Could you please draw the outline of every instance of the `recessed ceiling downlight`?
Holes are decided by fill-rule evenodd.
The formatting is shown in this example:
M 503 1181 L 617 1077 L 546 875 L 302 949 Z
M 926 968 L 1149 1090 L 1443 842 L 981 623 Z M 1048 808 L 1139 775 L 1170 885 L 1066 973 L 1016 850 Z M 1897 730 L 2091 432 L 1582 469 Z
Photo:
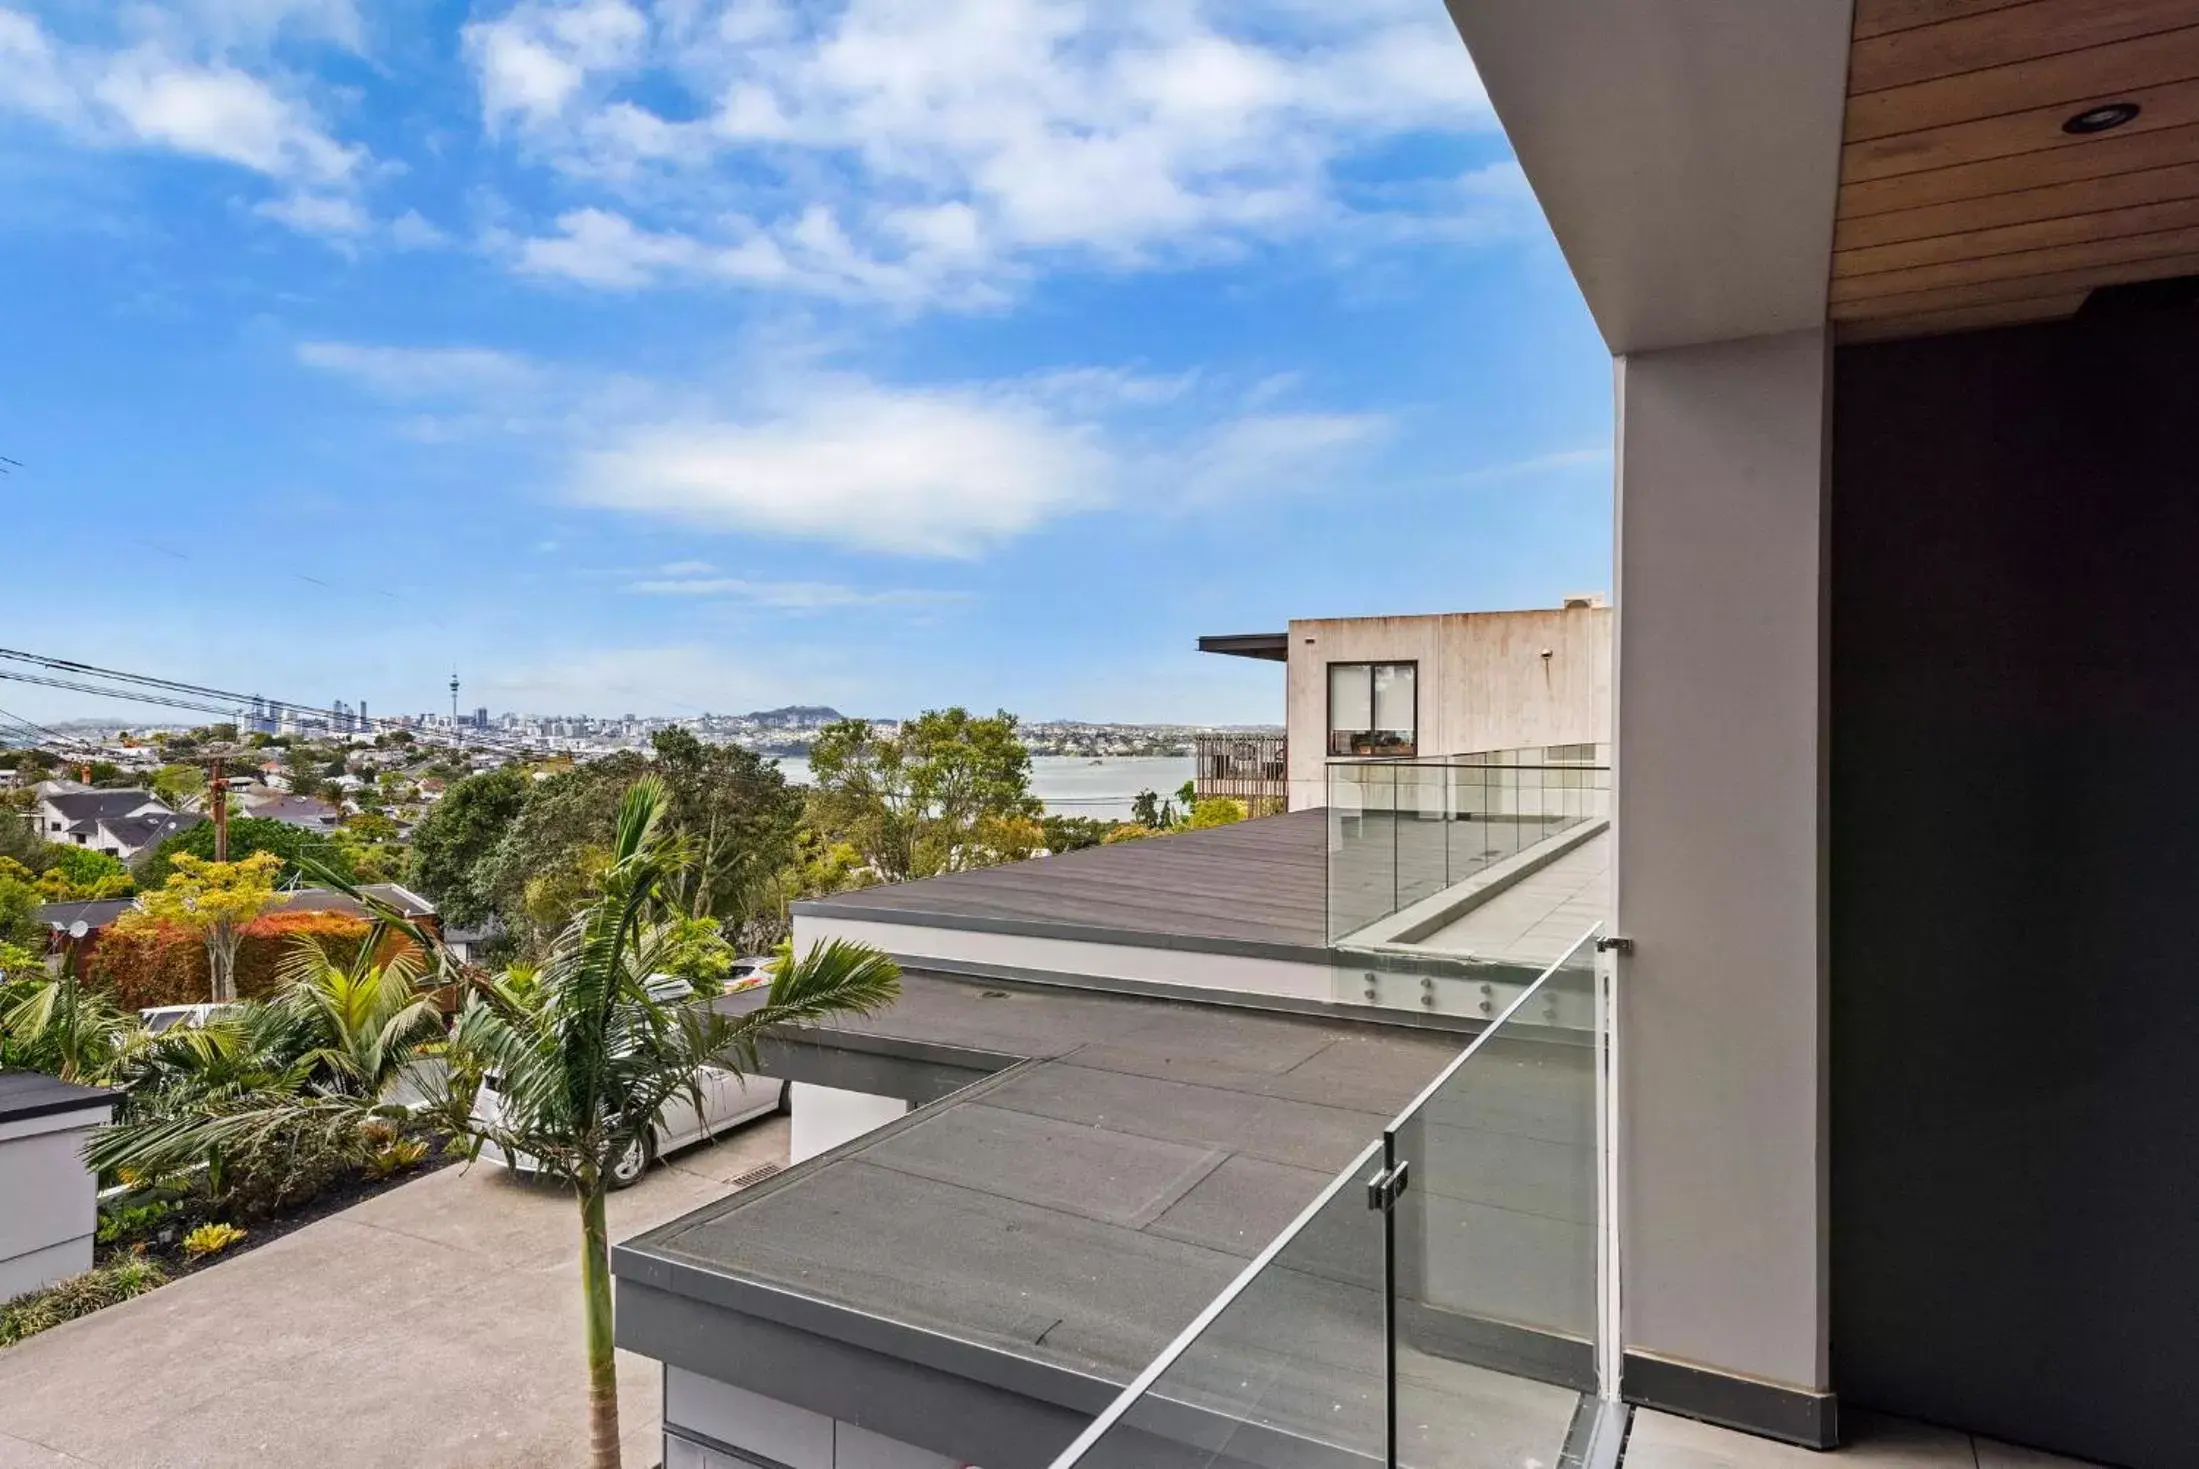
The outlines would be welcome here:
M 2069 117 L 2062 125 L 2064 133 L 2080 136 L 2102 133 L 2126 124 L 2137 117 L 2142 109 L 2136 102 L 2118 101 L 2088 108 Z

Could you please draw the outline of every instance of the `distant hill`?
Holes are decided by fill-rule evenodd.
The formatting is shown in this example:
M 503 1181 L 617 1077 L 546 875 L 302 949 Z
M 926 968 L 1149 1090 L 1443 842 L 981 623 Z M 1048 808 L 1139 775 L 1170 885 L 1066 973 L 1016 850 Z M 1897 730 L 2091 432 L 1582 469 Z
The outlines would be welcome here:
M 771 727 L 791 728 L 813 726 L 837 721 L 845 717 L 831 706 L 812 706 L 790 705 L 774 709 L 753 711 L 744 717 L 759 724 Z

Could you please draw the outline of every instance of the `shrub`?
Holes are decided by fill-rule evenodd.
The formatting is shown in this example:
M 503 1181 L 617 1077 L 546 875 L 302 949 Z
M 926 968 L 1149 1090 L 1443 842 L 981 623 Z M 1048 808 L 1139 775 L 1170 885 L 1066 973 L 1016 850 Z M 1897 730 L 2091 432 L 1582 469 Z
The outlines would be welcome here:
M 1111 845 L 1163 835 L 1161 828 L 1133 822 L 1115 826 L 1101 840 L 1101 845 Z
M 411 1137 L 395 1139 L 376 1148 L 368 1157 L 366 1171 L 373 1178 L 382 1179 L 417 1165 L 427 1157 L 430 1145 L 425 1138 Z
M 9 1346 L 38 1332 L 149 1291 L 167 1283 L 168 1276 L 155 1261 L 134 1254 L 111 1265 L 71 1277 L 42 1290 L 0 1304 L 0 1346 Z
M 315 1197 L 367 1159 L 370 1146 L 357 1124 L 338 1119 L 306 1117 L 222 1156 L 212 1191 L 215 1202 L 230 1216 L 248 1221 L 268 1218 Z
M 134 929 L 111 929 L 100 936 L 87 965 L 95 981 L 110 990 L 119 1006 L 134 1010 L 160 1005 L 203 1003 L 211 994 L 211 979 L 205 944 L 199 935 L 177 925 L 155 925 Z M 275 911 L 249 923 L 242 928 L 235 969 L 238 997 L 265 998 L 280 988 L 279 966 L 300 934 L 325 940 L 336 963 L 347 964 L 370 929 L 367 921 L 355 915 L 327 910 Z M 400 935 L 391 935 L 391 945 L 410 943 Z
M 1197 830 L 1237 823 L 1247 819 L 1248 811 L 1245 802 L 1232 797 L 1211 797 L 1197 800 L 1193 805 L 1187 828 Z
M 146 1234 L 180 1208 L 174 1201 L 157 1200 L 101 1212 L 94 1239 L 101 1244 L 112 1244 Z
M 209 1222 L 193 1228 L 183 1237 L 182 1248 L 187 1257 L 194 1260 L 218 1253 L 246 1237 L 246 1230 L 224 1222 Z

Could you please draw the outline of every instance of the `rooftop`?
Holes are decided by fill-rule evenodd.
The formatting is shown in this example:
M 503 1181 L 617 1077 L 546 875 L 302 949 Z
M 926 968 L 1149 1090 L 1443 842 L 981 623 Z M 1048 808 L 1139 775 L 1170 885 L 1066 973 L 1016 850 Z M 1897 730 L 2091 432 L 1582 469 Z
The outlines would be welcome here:
M 663 1344 L 627 1340 L 650 1329 L 647 1311 L 630 1311 L 636 1285 L 709 1301 L 739 1313 L 893 1355 L 1075 1408 L 1061 1442 L 1151 1359 L 1461 1047 L 1460 1035 L 1089 991 L 1037 991 L 910 973 L 898 1004 L 882 1018 L 818 1037 L 820 1051 L 852 1056 L 965 1057 L 974 1081 L 901 1120 L 618 1247 L 621 1342 L 662 1356 Z
M 0 1071 L 0 1123 L 8 1123 L 106 1105 L 115 1094 L 103 1088 L 73 1084 L 42 1073 L 22 1071 Z
M 871 1022 L 809 1036 L 765 1063 L 777 1075 L 881 1092 L 877 1065 L 919 1063 L 958 1068 L 951 1089 L 897 1121 L 618 1247 L 620 1345 L 821 1412 L 851 1413 L 887 1433 L 895 1389 L 873 1373 L 937 1392 L 941 1372 L 1003 1400 L 960 1415 L 973 1439 L 954 1450 L 984 1463 L 1041 1462 L 1066 1441 L 1190 1322 L 1461 1049 L 1465 1034 L 1087 990 L 1011 987 L 912 972 L 896 1007 Z M 1530 1197 L 1513 1178 L 1466 1207 L 1486 1236 L 1489 1320 L 1568 1322 L 1586 1309 L 1560 1259 L 1585 1224 L 1522 1232 L 1504 1220 L 1579 1213 L 1551 1184 L 1555 1163 L 1538 1170 Z M 1363 1369 L 1364 1321 L 1380 1321 L 1379 1268 L 1361 1270 L 1347 1239 L 1292 1267 L 1296 1283 L 1273 1303 L 1304 1341 L 1293 1368 L 1323 1388 L 1274 1397 L 1301 1403 L 1310 1434 Z M 1555 1084 L 1588 1063 L 1582 1047 L 1499 1038 L 1515 1055 L 1488 1068 L 1485 1133 L 1458 1145 L 1496 1157 L 1534 1148 L 1569 1158 L 1582 1128 L 1579 1086 Z M 1509 1421 L 1526 1438 L 1565 1418 L 1571 1390 L 1457 1362 L 1423 1365 L 1497 1432 Z M 1032 1412 L 1059 1415 L 1034 1434 Z
M 1222 952 L 1283 949 L 1318 958 L 1325 952 L 1326 811 L 1315 809 L 1110 846 L 1093 847 L 1019 863 L 851 892 L 797 906 L 801 914 L 1120 942 L 1159 941 Z

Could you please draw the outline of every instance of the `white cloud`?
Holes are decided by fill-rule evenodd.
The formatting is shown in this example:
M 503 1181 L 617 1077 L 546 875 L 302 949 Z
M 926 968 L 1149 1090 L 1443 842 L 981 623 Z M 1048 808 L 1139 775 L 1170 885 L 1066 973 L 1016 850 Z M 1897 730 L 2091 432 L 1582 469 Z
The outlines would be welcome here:
M 0 8 L 0 115 L 10 111 L 41 119 L 84 147 L 157 150 L 224 163 L 260 176 L 283 191 L 255 211 L 306 233 L 356 236 L 366 225 L 355 196 L 369 156 L 364 148 L 337 140 L 293 84 L 258 55 L 248 65 L 227 53 L 230 45 L 267 38 L 287 24 L 305 24 L 343 39 L 356 33 L 356 17 L 348 5 L 253 0 L 231 8 L 203 0 L 173 15 L 138 11 L 144 36 L 126 47 L 67 43 L 47 33 L 33 16 Z
M 1609 466 L 1612 458 L 1610 448 L 1590 447 L 1553 452 L 1471 470 L 1458 476 L 1458 482 L 1467 485 L 1499 483 L 1575 469 Z
M 403 347 L 311 340 L 295 348 L 303 365 L 346 378 L 406 411 L 400 431 L 428 443 L 486 434 L 521 437 L 564 467 L 550 488 L 571 502 L 693 528 L 902 556 L 970 559 L 1073 515 L 1106 509 L 1142 516 L 1195 513 L 1242 497 L 1332 484 L 1385 442 L 1391 423 L 1384 414 L 1289 411 L 1275 403 L 1291 386 L 1274 380 L 1255 386 L 1256 409 L 1239 382 L 1098 366 L 1051 369 L 1007 380 L 899 385 L 817 366 L 799 347 L 684 386 L 592 373 L 477 346 Z M 693 556 L 649 569 L 616 572 L 631 592 L 811 608 L 938 600 L 939 593 L 850 591 L 822 583 L 758 581 Z
M 307 341 L 297 346 L 296 355 L 304 365 L 350 378 L 381 396 L 403 400 L 473 398 L 531 388 L 542 380 L 541 369 L 524 357 L 480 347 L 387 347 L 332 341 Z
M 476 22 L 464 28 L 464 43 L 480 84 L 484 112 L 493 128 L 509 121 L 539 125 L 558 115 L 581 88 L 590 73 L 619 69 L 637 59 L 648 34 L 648 20 L 626 0 L 581 0 L 563 5 L 527 0 L 493 22 Z
M 808 292 L 920 303 L 987 303 L 1048 257 L 1066 252 L 1118 266 L 1162 263 L 1331 226 L 1358 212 L 1423 216 L 1493 207 L 1469 197 L 1380 200 L 1340 186 L 1337 164 L 1410 131 L 1489 132 L 1494 122 L 1464 49 L 1436 7 L 1374 4 L 1345 12 L 1283 0 L 1129 0 L 1105 7 L 1055 0 L 926 5 L 902 0 L 663 0 L 646 13 L 626 0 L 525 1 L 466 30 L 487 126 L 597 196 L 547 231 L 515 231 L 509 253 L 522 269 L 625 290 L 663 278 L 721 278 Z
M 329 236 L 360 236 L 372 229 L 372 221 L 357 200 L 343 195 L 322 195 L 299 193 L 257 204 L 254 212 L 283 224 L 301 233 Z
M 968 557 L 1026 533 L 1058 515 L 1101 502 L 1108 493 L 1111 464 L 1089 428 L 1059 418 L 1029 396 L 992 388 L 891 388 L 850 377 L 813 382 L 768 416 L 649 423 L 621 433 L 613 445 L 583 455 L 574 492 L 582 501 L 719 530 L 740 530 L 898 554 Z
M 1183 487 L 1191 502 L 1205 505 L 1250 494 L 1301 488 L 1332 473 L 1354 453 L 1368 448 L 1388 434 L 1390 420 L 1379 414 L 1269 413 L 1248 415 L 1224 422 L 1190 457 Z
M 813 611 L 845 608 L 934 606 L 969 600 L 967 593 L 926 589 L 897 588 L 865 590 L 838 584 L 807 581 L 764 581 L 719 577 L 645 579 L 628 584 L 627 592 L 648 595 L 722 599 L 780 610 Z

